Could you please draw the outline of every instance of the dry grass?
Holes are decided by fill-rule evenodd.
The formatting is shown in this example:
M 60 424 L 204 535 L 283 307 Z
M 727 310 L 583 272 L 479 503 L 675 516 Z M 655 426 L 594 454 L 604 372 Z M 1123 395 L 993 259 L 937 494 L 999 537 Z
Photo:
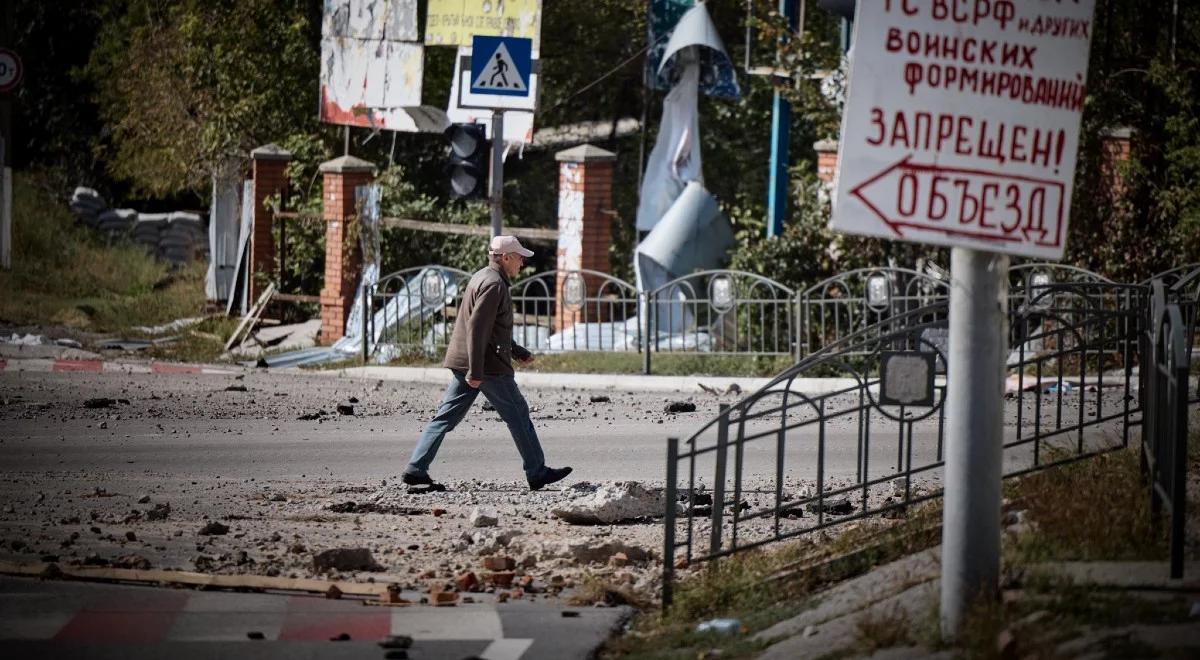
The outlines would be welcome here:
M 864 655 L 869 655 L 878 650 L 905 645 L 912 645 L 916 641 L 910 632 L 910 621 L 898 604 L 884 608 L 879 608 L 865 612 L 856 622 L 858 645 L 857 651 Z
M 1021 561 L 1066 560 L 1118 560 L 1161 559 L 1166 556 L 1165 539 L 1161 529 L 1156 529 L 1150 515 L 1148 487 L 1143 482 L 1137 448 L 1112 452 L 1024 477 L 1015 483 L 1011 493 L 1034 527 L 1035 532 L 1018 535 L 1012 548 L 1014 559 Z

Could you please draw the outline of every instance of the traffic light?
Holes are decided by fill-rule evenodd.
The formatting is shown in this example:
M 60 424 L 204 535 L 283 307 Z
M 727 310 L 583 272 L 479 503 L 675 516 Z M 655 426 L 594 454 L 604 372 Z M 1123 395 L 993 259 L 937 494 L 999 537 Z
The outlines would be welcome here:
M 449 178 L 452 199 L 486 197 L 490 155 L 489 145 L 484 126 L 477 124 L 453 124 L 445 130 L 444 134 L 450 145 L 449 162 L 445 168 Z
M 855 0 L 818 0 L 818 4 L 821 8 L 847 20 L 853 20 L 855 12 Z

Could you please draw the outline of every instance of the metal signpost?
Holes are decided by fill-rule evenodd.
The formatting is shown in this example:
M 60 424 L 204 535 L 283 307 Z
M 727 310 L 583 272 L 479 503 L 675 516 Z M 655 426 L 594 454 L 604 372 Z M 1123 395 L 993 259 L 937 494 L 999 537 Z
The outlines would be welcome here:
M 504 109 L 533 110 L 536 103 L 535 81 L 534 76 L 536 65 L 532 55 L 532 40 L 523 38 L 484 36 L 474 36 L 472 44 L 472 55 L 468 58 L 460 57 L 460 76 L 470 76 L 458 84 L 458 108 L 491 109 L 491 132 L 492 148 L 490 183 L 491 232 L 494 237 L 502 233 L 502 205 L 504 130 Z
M 999 576 L 1003 391 L 1006 345 L 1006 295 L 1008 254 L 1060 260 L 1064 252 L 1086 79 L 1094 0 L 1034 3 L 1011 0 L 883 0 L 859 5 L 840 146 L 838 184 L 831 225 L 838 231 L 952 247 L 949 354 L 948 372 L 954 384 L 948 392 L 941 609 L 943 635 L 955 638 L 973 601 L 995 596 Z

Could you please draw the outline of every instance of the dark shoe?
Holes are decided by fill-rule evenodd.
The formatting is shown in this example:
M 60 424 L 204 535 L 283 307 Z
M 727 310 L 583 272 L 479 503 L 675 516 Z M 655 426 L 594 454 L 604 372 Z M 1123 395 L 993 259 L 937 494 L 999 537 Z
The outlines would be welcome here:
M 545 472 L 538 478 L 532 478 L 528 479 L 529 488 L 533 491 L 539 490 L 545 486 L 560 481 L 572 473 L 572 467 L 564 467 L 562 468 L 547 468 Z
M 407 485 L 418 486 L 426 486 L 433 485 L 434 481 L 427 475 L 421 476 L 412 474 L 405 472 L 402 476 L 403 483 Z

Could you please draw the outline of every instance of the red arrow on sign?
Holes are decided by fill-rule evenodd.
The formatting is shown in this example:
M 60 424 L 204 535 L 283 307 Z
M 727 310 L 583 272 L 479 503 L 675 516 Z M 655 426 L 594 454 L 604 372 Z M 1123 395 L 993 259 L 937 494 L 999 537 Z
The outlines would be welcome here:
M 915 163 L 909 155 L 853 188 L 849 193 L 867 207 L 899 237 L 904 237 L 906 229 L 993 242 L 1028 243 L 1048 247 L 1060 247 L 1063 239 L 1062 225 L 1065 209 L 1065 185 L 1058 181 L 978 169 L 945 167 Z

